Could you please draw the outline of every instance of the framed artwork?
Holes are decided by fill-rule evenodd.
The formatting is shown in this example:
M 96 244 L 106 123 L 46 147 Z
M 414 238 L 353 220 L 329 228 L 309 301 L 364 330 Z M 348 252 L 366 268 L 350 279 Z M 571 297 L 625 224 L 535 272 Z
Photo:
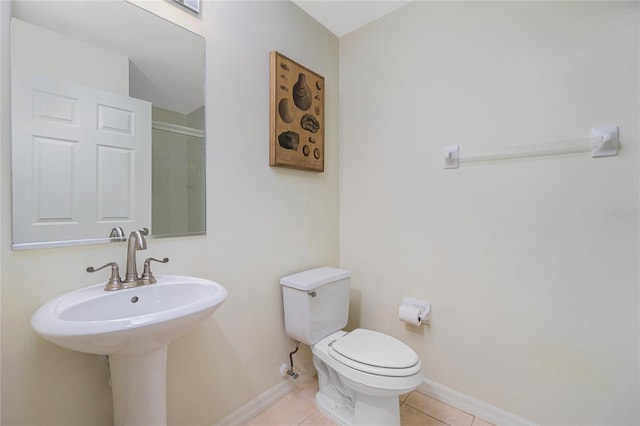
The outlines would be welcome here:
M 276 51 L 272 51 L 270 57 L 270 165 L 320 172 L 324 171 L 324 102 L 325 92 L 324 77 L 319 75 Z

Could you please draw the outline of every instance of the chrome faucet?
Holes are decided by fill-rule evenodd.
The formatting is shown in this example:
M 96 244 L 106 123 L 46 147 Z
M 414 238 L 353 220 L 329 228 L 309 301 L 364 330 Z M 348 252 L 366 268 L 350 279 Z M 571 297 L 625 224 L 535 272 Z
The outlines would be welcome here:
M 126 271 L 125 279 L 122 283 L 122 288 L 127 288 L 136 286 L 141 284 L 137 271 L 136 258 L 136 250 L 144 250 L 147 248 L 146 241 L 143 235 L 144 231 L 135 230 L 129 234 L 128 245 Z
M 149 234 L 149 230 L 146 227 L 141 230 L 137 230 L 130 233 L 128 241 L 127 261 L 125 279 L 121 280 L 117 263 L 111 262 L 98 268 L 90 267 L 86 268 L 87 272 L 95 272 L 111 265 L 112 271 L 111 276 L 103 290 L 110 291 L 129 288 L 147 284 L 153 284 L 157 281 L 150 269 L 150 262 L 155 261 L 161 263 L 166 263 L 170 260 L 166 257 L 161 260 L 153 258 L 147 258 L 144 263 L 144 271 L 142 276 L 138 276 L 137 270 L 136 255 L 136 250 L 145 250 L 147 246 L 144 236 Z

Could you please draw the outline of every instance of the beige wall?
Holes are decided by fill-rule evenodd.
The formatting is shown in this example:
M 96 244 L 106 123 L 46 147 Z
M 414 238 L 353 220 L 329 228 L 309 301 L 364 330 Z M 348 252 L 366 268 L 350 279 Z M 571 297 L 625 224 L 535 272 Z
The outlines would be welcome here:
M 289 339 L 284 335 L 279 277 L 309 267 L 338 263 L 338 40 L 291 2 L 204 2 L 201 17 L 196 17 L 167 2 L 140 2 L 145 7 L 206 37 L 207 73 L 207 237 L 151 240 L 145 255 L 171 258 L 170 264 L 159 267 L 165 272 L 193 275 L 217 280 L 229 290 L 229 297 L 210 319 L 169 347 L 168 374 L 168 410 L 170 424 L 209 425 L 283 380 L 278 371 L 292 347 Z M 94 246 L 11 252 L 10 197 L 8 111 L 2 108 L 1 183 L 2 209 L 1 213 L 2 353 L 2 425 L 107 425 L 112 424 L 110 390 L 107 385 L 108 367 L 99 357 L 61 349 L 37 337 L 29 327 L 30 315 L 44 302 L 58 294 L 106 278 L 87 274 L 83 268 L 113 260 L 125 263 L 125 245 Z M 272 168 L 268 164 L 269 142 L 269 51 L 277 50 L 325 76 L 327 92 L 326 167 L 323 174 Z M 7 103 L 6 49 L 2 49 L 2 107 Z M 2 2 L 2 45 L 6 39 L 6 2 Z M 297 360 L 302 364 L 311 361 L 307 350 Z
M 340 39 L 341 135 L 340 264 L 353 272 L 352 282 L 357 299 L 351 322 L 400 337 L 419 353 L 428 379 L 542 424 L 638 424 L 638 322 L 639 66 L 639 2 L 417 2 Z M 614 158 L 592 159 L 586 154 L 464 165 L 458 170 L 443 170 L 443 146 L 459 144 L 462 152 L 587 136 L 592 126 L 619 124 L 623 150 Z M 397 307 L 404 295 L 433 303 L 432 327 L 416 331 L 397 321 Z

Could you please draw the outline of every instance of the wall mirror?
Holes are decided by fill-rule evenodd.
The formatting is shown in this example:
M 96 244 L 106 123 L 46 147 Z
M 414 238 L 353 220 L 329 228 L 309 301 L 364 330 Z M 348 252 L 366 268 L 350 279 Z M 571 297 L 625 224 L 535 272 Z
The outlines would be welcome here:
M 122 240 L 134 229 L 148 228 L 155 237 L 205 234 L 205 96 L 204 91 L 205 43 L 202 37 L 126 1 L 44 1 L 20 0 L 12 2 L 11 42 L 13 249 L 90 244 Z

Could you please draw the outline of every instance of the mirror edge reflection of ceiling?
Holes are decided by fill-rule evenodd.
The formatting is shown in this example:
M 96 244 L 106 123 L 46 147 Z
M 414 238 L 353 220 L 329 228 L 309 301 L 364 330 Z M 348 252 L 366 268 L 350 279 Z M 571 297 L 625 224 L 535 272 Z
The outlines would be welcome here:
M 137 70 L 136 75 L 140 78 L 144 78 L 144 82 L 131 81 L 131 96 L 146 100 L 157 106 L 170 110 L 188 114 L 205 104 L 203 87 L 205 63 L 204 52 L 205 41 L 202 36 L 163 18 L 135 4 L 124 1 L 55 1 L 13 0 L 13 16 L 26 22 L 113 52 L 126 56 Z M 192 75 L 192 79 L 180 79 L 176 85 L 175 76 Z M 152 88 L 154 92 L 147 92 L 136 87 L 143 86 Z M 180 98 L 188 100 L 177 103 Z M 139 43 L 130 43 L 135 39 Z

